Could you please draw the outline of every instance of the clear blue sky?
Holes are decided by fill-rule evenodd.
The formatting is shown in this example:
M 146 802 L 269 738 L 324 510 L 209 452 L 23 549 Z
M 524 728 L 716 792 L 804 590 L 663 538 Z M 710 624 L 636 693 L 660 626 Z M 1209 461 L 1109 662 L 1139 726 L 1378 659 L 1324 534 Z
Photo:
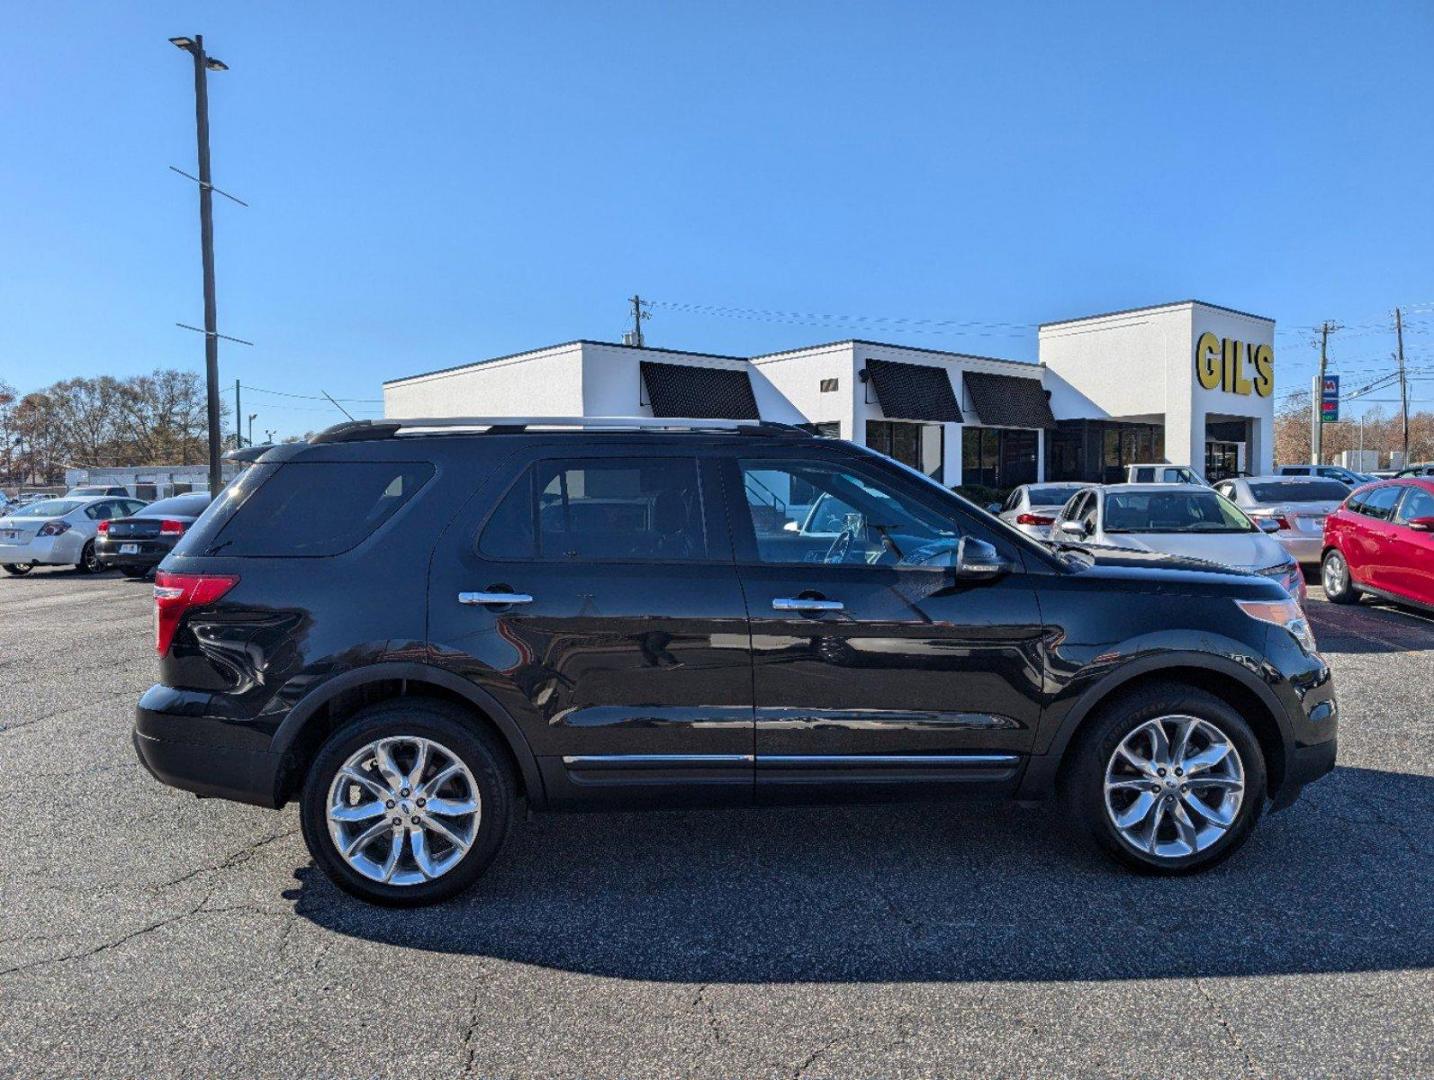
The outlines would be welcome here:
M 541 3 L 540 4 L 12 4 L 0 42 L 0 376 L 27 390 L 67 375 L 202 366 L 202 340 L 172 324 L 202 321 L 195 190 L 165 167 L 194 168 L 191 67 L 166 38 L 199 32 L 232 70 L 210 77 L 216 183 L 251 202 L 249 210 L 216 200 L 220 330 L 258 343 L 222 347 L 222 379 L 275 390 L 374 400 L 383 379 L 578 337 L 618 338 L 630 293 L 690 305 L 1017 325 L 928 334 L 872 322 L 807 325 L 654 307 L 649 343 L 742 355 L 854 335 L 1034 360 L 1036 334 L 1024 324 L 1192 296 L 1276 317 L 1278 392 L 1307 387 L 1314 353 L 1302 328 L 1328 317 L 1355 325 L 1334 341 L 1335 362 L 1351 381 L 1390 366 L 1384 311 L 1422 303 L 1406 343 L 1412 363 L 1434 363 L 1434 5 L 1402 4 Z M 261 430 L 302 431 L 339 417 L 323 403 L 251 393 L 244 404 Z

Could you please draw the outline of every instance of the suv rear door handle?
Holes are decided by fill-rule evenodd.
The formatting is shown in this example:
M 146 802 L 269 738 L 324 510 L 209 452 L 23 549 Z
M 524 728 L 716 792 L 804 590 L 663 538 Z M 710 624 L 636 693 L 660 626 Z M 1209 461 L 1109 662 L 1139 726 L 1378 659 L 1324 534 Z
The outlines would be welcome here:
M 513 592 L 459 592 L 457 596 L 459 604 L 470 605 L 503 605 L 526 604 L 532 603 L 534 599 L 533 595 Z
M 772 603 L 773 609 L 779 611 L 807 611 L 816 612 L 845 610 L 842 601 L 804 597 L 792 597 L 790 598 L 773 598 Z

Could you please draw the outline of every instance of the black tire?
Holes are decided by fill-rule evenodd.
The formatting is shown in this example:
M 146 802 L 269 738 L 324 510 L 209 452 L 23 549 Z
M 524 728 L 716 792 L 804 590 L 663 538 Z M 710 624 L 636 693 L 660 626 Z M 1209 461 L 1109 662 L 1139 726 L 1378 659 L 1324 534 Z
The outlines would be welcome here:
M 1099 848 L 1124 865 L 1148 874 L 1179 875 L 1205 870 L 1228 858 L 1245 842 L 1263 810 L 1267 788 L 1266 764 L 1259 743 L 1249 726 L 1227 702 L 1198 688 L 1174 682 L 1150 685 L 1117 698 L 1091 719 L 1063 764 L 1060 794 L 1070 821 L 1083 829 Z M 1105 785 L 1107 765 L 1126 736 L 1152 719 L 1168 716 L 1189 716 L 1208 723 L 1222 733 L 1239 757 L 1244 776 L 1243 799 L 1228 829 L 1208 846 L 1187 855 L 1161 856 L 1137 849 L 1117 828 L 1107 811 Z
M 149 569 L 142 567 L 122 566 L 118 568 L 124 577 L 132 579 L 138 579 L 146 577 L 149 573 Z
M 93 541 L 87 541 L 82 550 L 80 560 L 76 565 L 76 569 L 79 573 L 88 575 L 100 572 L 105 569 L 98 559 Z
M 31 572 L 34 564 L 24 563 L 16 564 L 4 564 L 3 568 L 6 573 L 15 576 L 23 576 Z
M 1347 561 L 1341 552 L 1335 547 L 1326 552 L 1322 561 L 1320 578 L 1327 600 L 1336 604 L 1358 604 L 1361 595 L 1360 590 L 1354 585 Z
M 300 799 L 301 822 L 305 841 L 316 863 L 338 887 L 363 900 L 385 906 L 412 907 L 441 902 L 467 889 L 481 876 L 496 855 L 516 816 L 517 788 L 506 751 L 480 718 L 454 704 L 426 698 L 400 698 L 364 707 L 324 742 L 309 768 Z M 327 801 L 331 785 L 343 763 L 374 740 L 392 736 L 422 737 L 438 743 L 466 765 L 476 785 L 482 809 L 471 845 L 456 865 L 432 880 L 410 885 L 396 885 L 374 880 L 353 869 L 339 852 L 329 830 Z

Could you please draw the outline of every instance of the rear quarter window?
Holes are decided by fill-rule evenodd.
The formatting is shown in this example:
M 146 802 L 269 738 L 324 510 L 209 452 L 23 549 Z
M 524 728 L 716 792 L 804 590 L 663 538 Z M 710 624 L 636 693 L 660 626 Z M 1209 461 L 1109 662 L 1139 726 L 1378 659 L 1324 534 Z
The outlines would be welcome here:
M 412 498 L 435 473 L 431 463 L 401 462 L 291 462 L 253 467 L 215 501 L 175 549 L 178 555 L 219 555 L 239 557 L 324 557 L 349 551 L 370 536 Z

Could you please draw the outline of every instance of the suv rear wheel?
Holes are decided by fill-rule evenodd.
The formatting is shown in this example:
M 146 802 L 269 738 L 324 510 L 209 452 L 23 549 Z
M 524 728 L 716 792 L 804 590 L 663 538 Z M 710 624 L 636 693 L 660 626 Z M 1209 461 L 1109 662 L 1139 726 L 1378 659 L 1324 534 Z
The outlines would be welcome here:
M 301 821 L 306 842 L 316 862 L 337 885 L 364 900 L 394 906 L 414 906 L 446 900 L 467 888 L 486 870 L 506 835 L 513 816 L 516 789 L 505 755 L 489 732 L 476 726 L 467 712 L 446 702 L 409 698 L 380 703 L 362 710 L 326 740 L 311 765 L 301 796 Z
M 1327 598 L 1331 603 L 1344 604 L 1358 603 L 1360 592 L 1353 583 L 1347 561 L 1341 552 L 1336 547 L 1325 554 L 1321 568 L 1321 581 Z
M 1259 817 L 1266 795 L 1266 768 L 1259 744 L 1249 726 L 1225 701 L 1196 688 L 1173 683 L 1149 687 L 1119 699 L 1093 721 L 1093 726 L 1068 762 L 1062 784 L 1067 807 L 1100 847 L 1126 865 L 1149 873 L 1180 874 L 1206 869 L 1228 857 L 1244 843 Z

